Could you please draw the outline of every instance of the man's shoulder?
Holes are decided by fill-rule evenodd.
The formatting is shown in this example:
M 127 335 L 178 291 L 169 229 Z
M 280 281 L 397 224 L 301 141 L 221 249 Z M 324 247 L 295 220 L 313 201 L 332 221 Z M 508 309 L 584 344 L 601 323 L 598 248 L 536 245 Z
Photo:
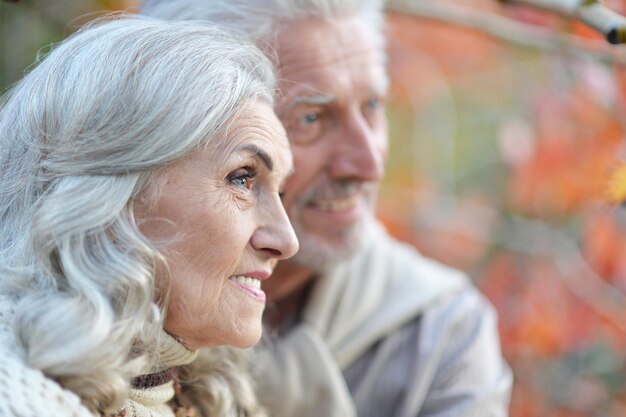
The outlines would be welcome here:
M 497 315 L 492 305 L 476 287 L 471 279 L 466 273 L 423 255 L 414 247 L 393 237 L 380 225 L 376 225 L 375 236 L 368 249 L 369 253 L 362 257 L 365 265 L 370 265 L 375 257 L 385 259 L 386 268 L 381 268 L 377 279 L 385 282 L 384 291 L 387 305 L 405 304 L 413 307 L 413 313 L 405 324 L 409 326 L 413 325 L 422 326 L 432 323 L 443 333 L 453 333 L 460 328 L 466 330 L 487 321 L 495 321 Z
M 424 312 L 422 320 L 427 319 L 433 322 L 445 322 L 449 324 L 447 327 L 449 332 L 454 333 L 456 330 L 454 326 L 458 326 L 466 328 L 471 324 L 484 320 L 493 320 L 496 316 L 496 311 L 488 299 L 469 281 L 468 284 L 453 291 L 438 299 Z
M 446 293 L 456 292 L 462 289 L 472 290 L 473 286 L 467 274 L 421 254 L 415 247 L 401 241 L 390 235 L 380 223 L 374 223 L 370 229 L 369 242 L 360 257 L 360 262 L 371 263 L 376 259 L 386 264 L 385 273 L 385 278 L 391 282 L 398 282 L 419 289 L 439 289 Z

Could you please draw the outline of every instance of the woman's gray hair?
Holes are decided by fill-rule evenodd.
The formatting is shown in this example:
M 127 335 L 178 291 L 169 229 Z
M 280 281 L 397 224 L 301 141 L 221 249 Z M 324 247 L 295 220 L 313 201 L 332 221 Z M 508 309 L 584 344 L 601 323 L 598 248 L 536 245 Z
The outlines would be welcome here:
M 203 20 L 213 22 L 227 27 L 232 31 L 247 35 L 264 50 L 272 50 L 275 46 L 274 40 L 281 23 L 312 17 L 330 19 L 348 16 L 360 15 L 367 21 L 376 37 L 379 47 L 384 48 L 384 17 L 383 12 L 384 0 L 142 0 L 141 13 L 146 15 L 175 20 Z
M 80 396 L 93 409 L 111 411 L 120 405 L 127 393 L 129 380 L 154 362 L 154 328 L 161 325 L 160 307 L 155 304 L 155 273 L 163 260 L 154 245 L 141 235 L 133 217 L 133 202 L 151 191 L 156 171 L 202 146 L 214 146 L 236 116 L 255 100 L 264 100 L 272 105 L 275 81 L 271 64 L 256 47 L 204 23 L 166 22 L 144 17 L 123 16 L 89 25 L 60 44 L 3 98 L 0 122 L 0 293 L 12 293 L 21 298 L 15 314 L 15 330 L 26 361 Z

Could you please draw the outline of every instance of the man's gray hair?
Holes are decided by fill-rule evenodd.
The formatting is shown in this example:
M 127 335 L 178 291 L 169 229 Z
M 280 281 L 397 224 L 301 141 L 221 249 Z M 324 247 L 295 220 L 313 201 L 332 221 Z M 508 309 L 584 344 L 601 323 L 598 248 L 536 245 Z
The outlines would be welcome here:
M 7 94 L 0 109 L 0 294 L 17 293 L 21 299 L 15 313 L 15 330 L 27 362 L 98 408 L 112 409 L 126 396 L 130 377 L 138 375 L 151 360 L 142 349 L 154 345 L 145 323 L 159 323 L 158 307 L 154 304 L 156 266 L 164 261 L 152 243 L 143 238 L 133 218 L 133 201 L 151 189 L 157 171 L 202 146 L 220 146 L 230 123 L 256 99 L 272 104 L 276 80 L 270 62 L 259 49 L 205 23 L 166 22 L 144 17 L 125 17 L 91 25 L 62 42 Z
M 274 40 L 281 23 L 312 17 L 328 19 L 359 15 L 366 19 L 376 36 L 380 46 L 384 46 L 383 25 L 384 19 L 383 12 L 384 0 L 143 0 L 141 10 L 143 14 L 167 19 L 188 20 L 204 20 L 214 22 L 227 27 L 232 31 L 242 33 L 249 37 L 264 49 L 274 46 Z

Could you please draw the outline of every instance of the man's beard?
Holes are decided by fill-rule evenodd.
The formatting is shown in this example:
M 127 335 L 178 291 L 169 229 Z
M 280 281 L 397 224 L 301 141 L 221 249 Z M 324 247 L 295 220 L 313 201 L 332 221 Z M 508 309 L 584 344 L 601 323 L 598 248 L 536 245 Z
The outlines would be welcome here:
M 366 227 L 373 215 L 373 210 L 376 196 L 377 184 L 350 180 L 334 181 L 315 186 L 298 198 L 290 210 L 290 219 L 299 241 L 300 247 L 299 252 L 289 261 L 318 272 L 322 271 L 353 256 L 363 245 L 363 238 Z M 300 217 L 302 211 L 307 204 L 317 198 L 342 198 L 356 193 L 360 194 L 367 208 L 355 223 L 349 226 L 333 231 L 332 239 L 328 239 L 304 226 Z

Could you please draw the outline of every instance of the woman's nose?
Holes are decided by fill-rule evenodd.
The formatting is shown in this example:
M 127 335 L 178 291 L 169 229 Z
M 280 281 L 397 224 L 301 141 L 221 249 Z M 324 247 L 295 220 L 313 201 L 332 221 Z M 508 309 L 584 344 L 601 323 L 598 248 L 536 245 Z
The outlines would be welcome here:
M 252 237 L 251 242 L 254 249 L 265 252 L 272 258 L 280 260 L 289 258 L 296 254 L 299 248 L 299 243 L 294 230 L 289 220 L 281 201 L 272 207 L 274 208 L 266 211 L 264 224 L 256 230 Z

